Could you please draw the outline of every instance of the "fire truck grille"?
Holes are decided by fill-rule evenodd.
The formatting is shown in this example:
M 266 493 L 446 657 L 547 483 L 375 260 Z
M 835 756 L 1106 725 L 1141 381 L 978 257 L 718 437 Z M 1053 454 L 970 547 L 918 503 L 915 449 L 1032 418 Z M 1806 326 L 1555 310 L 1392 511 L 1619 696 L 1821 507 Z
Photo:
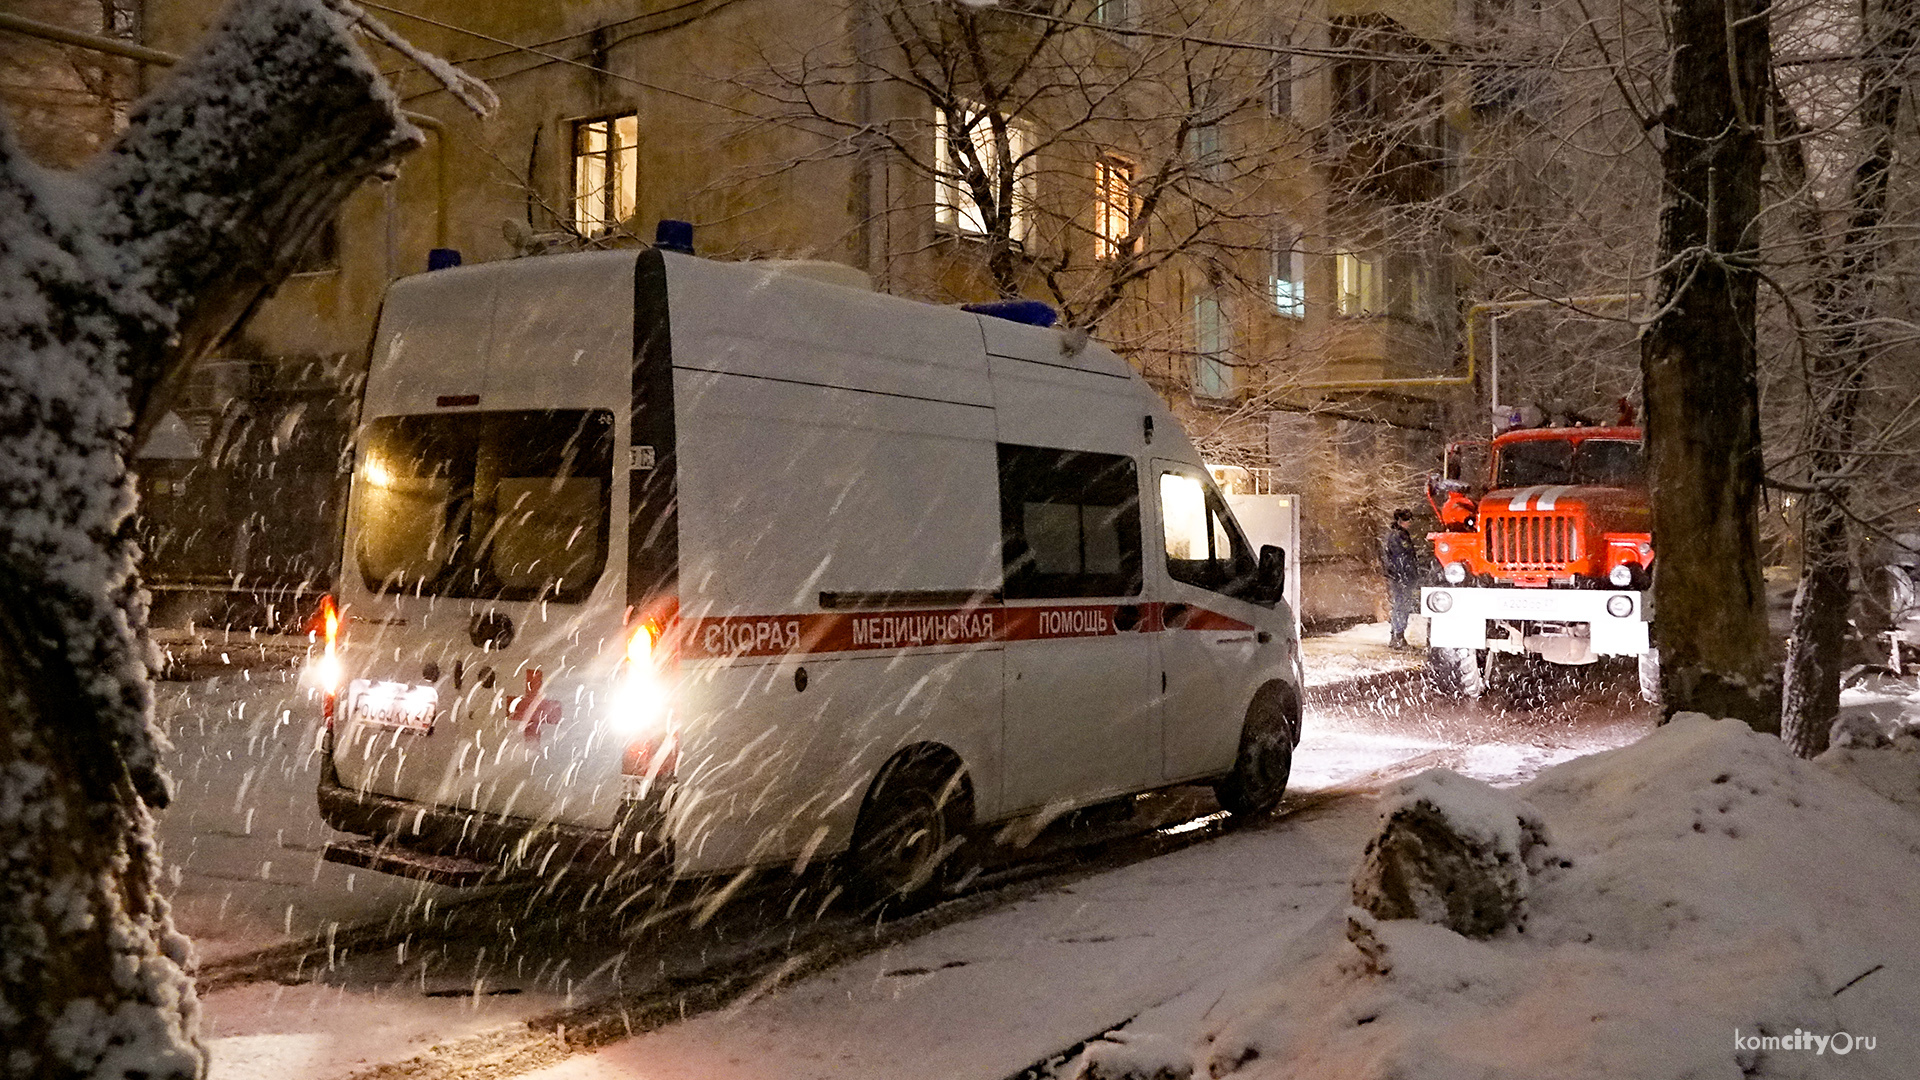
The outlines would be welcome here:
M 1532 515 L 1510 517 L 1490 516 L 1485 523 L 1485 537 L 1490 561 L 1504 569 L 1515 571 L 1564 571 L 1568 563 L 1578 557 L 1574 517 L 1561 515 Z

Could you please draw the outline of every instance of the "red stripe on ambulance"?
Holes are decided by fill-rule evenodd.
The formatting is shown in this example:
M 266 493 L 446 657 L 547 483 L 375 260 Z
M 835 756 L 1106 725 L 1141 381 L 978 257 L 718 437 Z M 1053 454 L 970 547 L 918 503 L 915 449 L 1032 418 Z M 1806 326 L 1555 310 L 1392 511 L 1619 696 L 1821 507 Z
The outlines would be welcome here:
M 1104 636 L 1127 632 L 1159 632 L 1167 629 L 1163 603 L 1131 605 L 1031 606 L 843 613 L 835 612 L 769 616 L 729 616 L 690 619 L 681 627 L 680 654 L 686 660 L 722 659 L 886 650 Z M 1191 608 L 1176 628 L 1190 630 L 1250 630 L 1250 624 L 1203 609 Z M 1118 618 L 1123 606 L 1128 618 Z

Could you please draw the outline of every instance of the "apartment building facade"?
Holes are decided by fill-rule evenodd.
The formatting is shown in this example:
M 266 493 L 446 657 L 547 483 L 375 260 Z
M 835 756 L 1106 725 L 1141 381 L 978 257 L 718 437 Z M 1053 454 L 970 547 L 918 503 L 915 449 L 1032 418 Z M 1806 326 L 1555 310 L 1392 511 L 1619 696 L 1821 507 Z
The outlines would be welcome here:
M 473 262 L 651 242 L 659 220 L 691 221 L 698 251 L 713 258 L 821 258 L 864 270 L 875 288 L 940 303 L 1018 294 L 1046 299 L 1128 357 L 1170 401 L 1231 485 L 1303 494 L 1309 618 L 1371 613 L 1377 529 L 1438 458 L 1461 364 L 1459 282 L 1447 235 L 1420 211 L 1450 182 L 1466 121 L 1442 72 L 1418 61 L 1458 18 L 1452 2 L 1092 0 L 983 9 L 908 0 L 707 0 L 695 3 L 408 0 L 367 10 L 496 89 L 500 110 L 477 119 L 394 53 L 373 51 L 429 139 L 393 180 L 355 193 L 277 294 L 199 372 L 140 460 L 152 579 L 183 617 L 286 623 L 337 564 L 340 501 L 366 348 L 388 282 L 454 259 Z M 126 8 L 123 26 L 151 49 L 187 52 L 219 13 L 215 0 L 45 2 L 48 21 Z M 240 611 L 206 602 L 213 594 L 248 597 Z

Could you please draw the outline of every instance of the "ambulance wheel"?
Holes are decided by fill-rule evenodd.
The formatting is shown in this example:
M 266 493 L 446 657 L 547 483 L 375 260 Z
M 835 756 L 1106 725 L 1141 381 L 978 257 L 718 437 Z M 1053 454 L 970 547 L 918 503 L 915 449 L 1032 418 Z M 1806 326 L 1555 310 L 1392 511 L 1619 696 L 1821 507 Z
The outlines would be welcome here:
M 1429 649 L 1425 669 L 1426 682 L 1434 692 L 1446 697 L 1477 699 L 1484 694 L 1486 688 L 1479 650 L 1467 648 L 1450 648 L 1436 647 Z
M 1293 720 L 1299 710 L 1289 708 L 1290 697 L 1285 691 L 1271 684 L 1256 695 L 1243 728 L 1233 771 L 1212 785 L 1220 806 L 1238 818 L 1248 818 L 1266 814 L 1279 806 L 1290 775 L 1293 744 Z
M 961 766 L 947 755 L 921 752 L 893 759 L 874 782 L 860 813 L 849 852 L 850 893 L 863 909 L 893 904 L 910 905 L 930 898 L 943 882 L 943 864 L 962 841 L 971 816 L 971 798 Z
M 1639 694 L 1644 701 L 1657 705 L 1661 703 L 1660 664 L 1657 650 L 1650 649 L 1638 656 L 1638 682 Z

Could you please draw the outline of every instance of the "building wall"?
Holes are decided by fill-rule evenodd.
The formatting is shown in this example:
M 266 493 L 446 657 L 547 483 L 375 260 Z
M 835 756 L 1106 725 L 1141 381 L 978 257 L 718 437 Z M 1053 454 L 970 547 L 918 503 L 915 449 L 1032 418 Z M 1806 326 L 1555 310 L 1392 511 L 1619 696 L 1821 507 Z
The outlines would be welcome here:
M 45 167 L 72 169 L 111 139 L 124 119 L 125 108 L 139 90 L 141 74 L 135 62 L 13 33 L 0 34 L 0 103 L 24 152 Z M 8 14 L 84 32 L 136 40 L 139 32 L 139 4 L 132 0 L 8 0 Z
M 336 443 L 354 424 L 352 401 L 383 291 L 393 277 L 425 270 L 430 249 L 452 247 L 468 263 L 578 247 L 646 243 L 660 218 L 694 221 L 699 252 L 718 258 L 810 257 L 859 265 L 884 290 L 939 302 L 990 298 L 977 243 L 936 225 L 932 182 L 883 146 L 865 151 L 845 125 L 795 123 L 767 58 L 804 56 L 870 77 L 851 61 L 875 42 L 857 7 L 830 0 L 753 0 L 652 13 L 629 0 L 557 5 L 510 0 L 415 0 L 416 18 L 382 14 L 398 31 L 491 84 L 502 98 L 498 113 L 476 120 L 423 74 L 387 51 L 375 50 L 409 110 L 434 118 L 427 149 L 404 161 L 395 180 L 356 192 L 339 214 L 330 251 L 319 251 L 220 352 L 199 396 L 183 406 L 181 455 L 147 468 L 167 489 L 147 491 L 155 514 L 171 494 L 177 514 L 241 523 L 219 534 L 156 525 L 155 545 L 183 581 L 220 564 L 292 588 L 323 588 L 337 553 L 337 500 L 318 496 L 348 466 Z M 1315 385 L 1447 373 L 1457 362 L 1450 291 L 1431 324 L 1342 312 L 1335 263 L 1369 209 L 1343 200 L 1325 154 L 1331 68 L 1324 60 L 1296 58 L 1286 108 L 1242 108 L 1223 124 L 1223 143 L 1246 158 L 1245 184 L 1226 183 L 1212 197 L 1235 212 L 1202 249 L 1178 257 L 1128 293 L 1097 331 L 1140 368 L 1215 458 L 1257 468 L 1295 470 L 1306 500 L 1308 573 L 1352 580 L 1369 561 L 1379 508 L 1403 493 L 1376 480 L 1423 471 L 1427 432 L 1440 423 L 1435 391 L 1314 390 Z M 1087 252 L 1093 154 L 1102 146 L 1149 161 L 1156 148 L 1128 144 L 1147 127 L 1091 125 L 1041 155 L 1035 196 L 1076 226 L 1031 238 L 1024 255 L 1029 293 L 1044 296 L 1048 267 L 1071 289 L 1098 276 Z M 585 239 L 570 232 L 575 122 L 629 113 L 637 115 L 639 180 L 633 213 L 610 234 Z M 814 88 L 823 115 L 870 120 L 912 148 L 931 138 L 930 107 L 911 87 L 852 79 Z M 178 53 L 192 47 L 218 9 L 213 0 L 180 0 L 154 8 L 143 27 L 147 44 Z M 1219 301 L 1230 392 L 1195 393 L 1197 301 Z M 266 533 L 287 527 L 262 504 L 273 480 L 297 475 L 313 492 L 300 555 Z M 1297 314 L 1274 305 L 1272 224 L 1278 215 L 1294 228 L 1306 299 Z M 1346 9 L 1309 0 L 1297 8 L 1259 9 L 1294 43 L 1325 47 L 1328 17 Z M 1121 38 L 1083 34 L 1087 70 L 1121 70 L 1143 51 Z M 1341 423 L 1388 433 L 1367 445 L 1374 484 L 1357 486 Z M 1402 25 L 1439 36 L 1451 7 L 1426 1 L 1392 5 Z M 1338 590 L 1307 617 L 1354 615 L 1371 603 Z M 342 392 L 330 408 L 315 404 L 329 386 Z M 272 435 L 312 423 L 312 438 Z M 1314 417 L 1302 428 L 1282 418 Z

